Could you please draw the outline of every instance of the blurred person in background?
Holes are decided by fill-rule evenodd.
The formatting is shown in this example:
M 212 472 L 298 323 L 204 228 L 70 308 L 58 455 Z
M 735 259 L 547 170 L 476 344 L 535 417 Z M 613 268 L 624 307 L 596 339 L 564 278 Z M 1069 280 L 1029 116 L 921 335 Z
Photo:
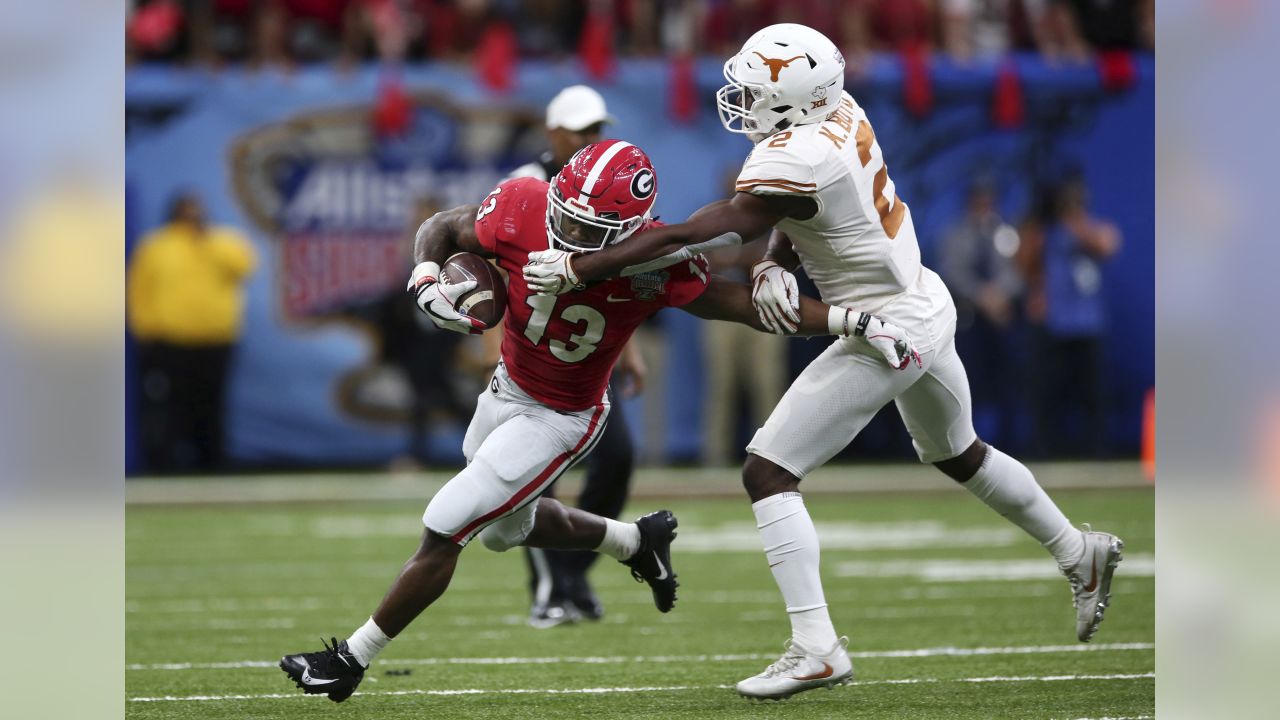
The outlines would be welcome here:
M 255 30 L 258 62 L 288 67 L 296 63 L 308 63 L 334 59 L 344 65 L 353 65 L 361 49 L 364 32 L 360 0 L 261 0 Z
M 1025 227 L 1018 260 L 1028 281 L 1027 316 L 1034 329 L 1036 446 L 1040 453 L 1053 456 L 1086 453 L 1097 458 L 1106 454 L 1106 393 L 1102 363 L 1103 340 L 1109 324 L 1104 294 L 1102 265 L 1119 250 L 1122 238 L 1116 225 L 1089 213 L 1087 185 L 1082 175 L 1073 171 L 1044 198 L 1042 216 Z
M 587 572 L 599 556 L 596 552 L 526 548 L 525 554 L 529 567 L 532 598 L 529 623 L 533 627 L 546 628 L 583 619 L 599 620 L 605 610 L 587 579 Z M 604 126 L 615 121 L 599 93 L 584 84 L 566 87 L 551 100 L 546 109 L 546 130 L 550 148 L 535 161 L 519 167 L 508 178 L 531 177 L 546 181 L 555 176 L 579 150 L 602 139 Z M 606 518 L 617 519 L 628 497 L 634 464 L 635 451 L 624 413 L 619 408 L 611 417 L 598 444 L 585 461 L 586 475 L 578 501 L 578 508 Z M 610 401 L 616 404 L 618 396 L 632 398 L 643 390 L 647 368 L 634 340 L 626 345 L 615 367 L 608 392 Z M 491 332 L 483 336 L 488 343 L 493 367 L 498 364 L 501 333 Z M 545 496 L 554 497 L 554 484 Z
M 1026 0 L 942 0 L 939 4 L 940 27 L 943 46 L 954 59 L 965 61 L 970 59 L 999 57 L 1008 53 L 1014 45 L 1014 26 L 1025 17 Z
M 232 354 L 241 332 L 244 303 L 244 283 L 256 266 L 256 255 L 249 241 L 237 229 L 208 225 L 203 204 L 197 195 L 183 192 L 172 202 L 167 222 L 142 239 L 131 260 L 127 280 L 127 315 L 129 327 L 139 344 L 143 397 L 142 420 L 145 461 L 149 471 L 213 471 L 223 467 L 224 397 Z
M 1022 290 L 1022 280 L 1013 259 L 1019 247 L 1019 234 L 997 211 L 998 190 L 993 177 L 981 176 L 972 183 L 965 213 L 945 234 L 940 250 L 940 273 L 951 291 L 957 310 L 956 348 L 963 356 L 981 359 L 966 366 L 970 382 L 975 420 L 980 424 L 984 418 L 994 418 L 995 435 L 1008 445 L 1016 410 L 1014 394 L 1017 388 L 1016 363 L 1007 350 L 1017 311 L 1016 305 Z
M 137 0 L 131 4 L 126 25 L 126 58 L 128 62 L 149 61 L 163 61 L 172 62 L 184 59 L 190 51 L 189 36 L 193 24 L 188 12 L 178 0 Z

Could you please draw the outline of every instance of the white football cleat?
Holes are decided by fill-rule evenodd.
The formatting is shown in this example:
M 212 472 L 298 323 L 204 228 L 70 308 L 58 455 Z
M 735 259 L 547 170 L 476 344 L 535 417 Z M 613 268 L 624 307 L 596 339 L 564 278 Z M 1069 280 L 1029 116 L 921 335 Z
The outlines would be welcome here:
M 1085 549 L 1077 565 L 1063 570 L 1071 585 L 1077 618 L 1076 625 L 1078 640 L 1088 642 L 1096 632 L 1110 603 L 1110 591 L 1113 574 L 1122 557 L 1123 541 L 1114 535 L 1092 531 L 1088 524 L 1082 524 L 1082 533 Z
M 835 646 L 823 655 L 812 654 L 788 640 L 784 645 L 785 651 L 781 658 L 766 668 L 762 673 L 739 682 L 736 687 L 738 694 L 747 698 L 782 700 L 800 692 L 821 687 L 829 688 L 848 683 L 852 678 L 853 670 L 851 661 L 846 650 L 849 638 L 841 637 Z

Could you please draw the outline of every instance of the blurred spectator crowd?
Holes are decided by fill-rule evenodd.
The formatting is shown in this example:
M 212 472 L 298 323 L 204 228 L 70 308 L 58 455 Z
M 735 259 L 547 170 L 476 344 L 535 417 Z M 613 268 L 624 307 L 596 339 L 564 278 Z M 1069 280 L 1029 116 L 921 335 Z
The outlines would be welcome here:
M 388 62 L 427 60 L 466 62 L 497 56 L 556 58 L 577 54 L 635 57 L 691 54 L 730 55 L 756 30 L 776 22 L 801 22 L 824 32 L 842 48 L 855 73 L 873 51 L 937 51 L 961 61 L 1021 51 L 1037 52 L 1056 61 L 1082 61 L 1095 50 L 1154 49 L 1154 0 L 131 0 L 126 30 L 129 61 L 195 63 L 216 67 L 230 62 L 255 67 L 331 62 L 348 65 L 375 58 Z

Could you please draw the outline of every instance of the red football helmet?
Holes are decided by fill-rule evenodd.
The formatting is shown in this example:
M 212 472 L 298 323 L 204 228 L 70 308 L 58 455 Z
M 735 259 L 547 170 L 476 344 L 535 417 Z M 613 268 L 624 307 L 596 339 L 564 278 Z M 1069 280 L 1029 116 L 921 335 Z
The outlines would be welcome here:
M 649 219 L 656 196 L 656 174 L 648 157 L 640 148 L 621 140 L 605 140 L 580 149 L 549 183 L 546 228 L 551 247 L 580 252 L 591 252 L 621 241 L 630 236 Z

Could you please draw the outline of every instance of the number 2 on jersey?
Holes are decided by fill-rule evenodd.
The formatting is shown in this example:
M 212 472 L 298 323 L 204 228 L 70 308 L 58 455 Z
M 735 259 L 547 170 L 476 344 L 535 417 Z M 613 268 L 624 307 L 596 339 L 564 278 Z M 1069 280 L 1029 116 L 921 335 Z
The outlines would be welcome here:
M 606 319 L 598 310 L 585 305 L 571 305 L 560 311 L 560 318 L 570 323 L 585 323 L 585 327 L 581 333 L 571 334 L 567 342 L 554 339 L 548 339 L 548 347 L 555 357 L 566 363 L 578 363 L 594 352 L 604 333 Z M 526 303 L 532 310 L 524 335 L 535 346 L 539 344 L 545 334 L 546 328 L 559 297 L 555 296 L 530 295 L 526 299 Z
M 905 206 L 896 194 L 891 201 L 884 193 L 888 180 L 887 165 L 882 159 L 880 168 L 873 177 L 872 193 L 874 198 L 874 205 L 886 235 L 891 239 L 895 238 L 905 217 Z M 875 141 L 875 134 L 870 124 L 865 119 L 858 123 L 855 139 L 859 160 L 864 168 L 872 161 L 872 146 Z

